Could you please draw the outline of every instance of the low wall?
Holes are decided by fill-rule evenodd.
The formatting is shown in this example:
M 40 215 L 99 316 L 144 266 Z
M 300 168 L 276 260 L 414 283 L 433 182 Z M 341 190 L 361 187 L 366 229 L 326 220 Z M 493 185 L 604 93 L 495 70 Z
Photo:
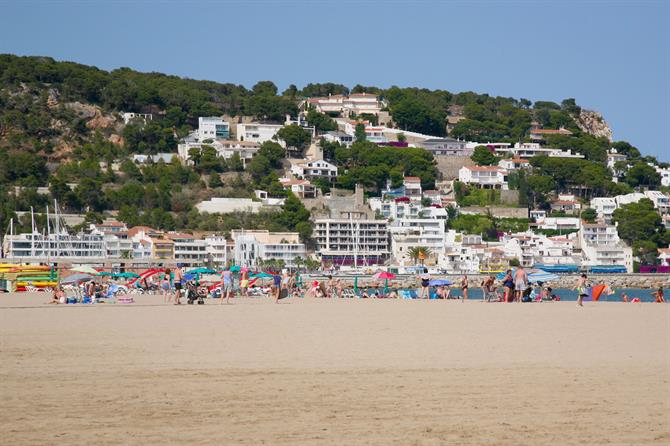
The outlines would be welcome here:
M 589 282 L 594 285 L 602 283 L 608 285 L 615 290 L 626 288 L 653 289 L 670 286 L 670 276 L 666 274 L 589 274 Z M 397 278 L 389 281 L 389 286 L 393 288 L 416 288 L 420 286 L 419 276 L 414 275 L 399 275 Z M 560 275 L 558 280 L 550 282 L 550 286 L 555 289 L 566 288 L 573 288 L 579 278 L 579 274 Z M 377 285 L 384 286 L 384 280 L 375 280 L 368 276 L 358 276 L 358 287 L 363 288 Z M 463 275 L 446 274 L 448 275 L 432 275 L 432 279 L 448 279 L 454 283 L 450 288 L 457 288 Z M 469 274 L 468 279 L 471 288 L 477 288 L 487 275 L 481 274 Z M 352 287 L 356 277 L 337 275 L 333 277 L 341 280 L 345 286 Z M 318 280 L 327 280 L 325 275 L 308 275 Z

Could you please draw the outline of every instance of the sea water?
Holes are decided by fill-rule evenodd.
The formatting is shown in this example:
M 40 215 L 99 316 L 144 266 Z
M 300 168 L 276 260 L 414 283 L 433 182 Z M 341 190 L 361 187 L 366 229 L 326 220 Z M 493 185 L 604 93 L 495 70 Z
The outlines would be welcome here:
M 650 294 L 658 290 L 655 289 L 644 289 L 623 288 L 619 289 L 614 289 L 614 294 L 608 295 L 603 293 L 600 297 L 598 301 L 611 302 L 622 302 L 621 295 L 625 293 L 629 299 L 638 298 L 643 302 L 655 302 L 655 298 Z M 553 288 L 551 294 L 557 295 L 561 301 L 577 301 L 577 291 L 573 289 Z M 469 288 L 468 299 L 479 300 L 483 300 L 483 291 L 479 288 Z M 450 297 L 455 297 L 462 298 L 462 293 L 460 289 L 451 289 Z M 501 296 L 504 294 L 500 291 Z

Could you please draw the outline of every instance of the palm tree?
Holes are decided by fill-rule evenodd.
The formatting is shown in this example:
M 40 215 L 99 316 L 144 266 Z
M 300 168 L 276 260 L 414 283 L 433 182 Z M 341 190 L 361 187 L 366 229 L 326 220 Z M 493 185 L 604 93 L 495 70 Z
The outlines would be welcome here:
M 414 261 L 415 265 L 419 259 L 423 265 L 423 260 L 431 256 L 432 252 L 430 248 L 421 246 L 420 246 L 410 248 L 409 253 L 410 258 Z
M 297 272 L 300 272 L 300 267 L 304 264 L 304 260 L 302 257 L 298 256 L 294 258 L 294 262 Z

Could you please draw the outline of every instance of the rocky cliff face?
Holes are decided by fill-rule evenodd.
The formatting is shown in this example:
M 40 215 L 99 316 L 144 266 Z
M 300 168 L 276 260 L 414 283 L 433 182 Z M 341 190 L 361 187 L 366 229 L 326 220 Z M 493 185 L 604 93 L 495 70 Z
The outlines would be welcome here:
M 576 123 L 582 131 L 597 137 L 604 137 L 611 141 L 612 141 L 612 131 L 600 112 L 585 110 L 581 110 L 579 117 L 575 118 Z

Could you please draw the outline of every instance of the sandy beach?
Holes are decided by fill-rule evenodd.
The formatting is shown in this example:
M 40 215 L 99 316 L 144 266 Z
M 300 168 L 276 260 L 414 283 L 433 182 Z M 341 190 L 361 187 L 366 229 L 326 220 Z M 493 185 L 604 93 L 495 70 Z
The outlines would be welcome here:
M 236 300 L 230 305 L 181 306 L 163 305 L 159 296 L 139 296 L 134 305 L 44 305 L 47 295 L 0 295 L 0 426 L 3 444 L 90 444 L 409 445 L 547 445 L 596 444 L 637 445 L 670 443 L 670 306 L 653 304 L 587 303 L 580 309 L 568 302 L 533 304 L 490 304 L 475 302 L 293 299 L 278 305 L 259 299 Z

